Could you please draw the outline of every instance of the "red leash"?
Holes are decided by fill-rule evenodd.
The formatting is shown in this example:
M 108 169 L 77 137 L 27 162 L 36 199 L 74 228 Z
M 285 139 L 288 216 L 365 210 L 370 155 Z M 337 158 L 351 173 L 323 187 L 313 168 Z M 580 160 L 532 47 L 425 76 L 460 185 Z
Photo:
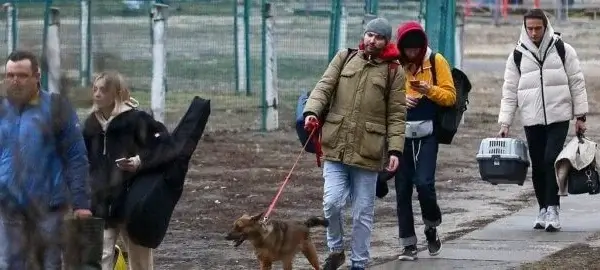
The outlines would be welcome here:
M 310 134 L 308 139 L 301 150 L 289 172 L 277 192 L 276 195 L 270 204 L 268 208 L 263 217 L 262 223 L 267 221 L 270 214 L 273 210 L 285 186 L 290 179 L 292 173 L 297 165 L 305 150 L 307 145 L 313 138 L 314 133 L 319 129 L 314 129 Z M 320 136 L 315 136 L 314 139 L 316 139 L 315 144 L 317 159 L 317 163 L 320 168 L 321 165 L 320 158 L 322 154 L 321 150 L 320 141 Z

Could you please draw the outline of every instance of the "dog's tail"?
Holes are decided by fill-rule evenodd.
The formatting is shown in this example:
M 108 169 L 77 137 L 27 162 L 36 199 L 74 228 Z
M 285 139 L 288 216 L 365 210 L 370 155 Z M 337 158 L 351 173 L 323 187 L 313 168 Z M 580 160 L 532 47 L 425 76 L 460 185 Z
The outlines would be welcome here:
M 320 226 L 324 227 L 328 227 L 329 223 L 330 222 L 326 219 L 321 217 L 311 217 L 305 221 L 304 224 L 309 228 Z

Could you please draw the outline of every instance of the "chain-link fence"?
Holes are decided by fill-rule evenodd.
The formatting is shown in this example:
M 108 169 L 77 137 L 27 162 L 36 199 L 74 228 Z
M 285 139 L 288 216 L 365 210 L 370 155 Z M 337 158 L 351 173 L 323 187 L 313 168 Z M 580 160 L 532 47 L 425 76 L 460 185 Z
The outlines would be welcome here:
M 236 88 L 235 27 L 235 0 L 172 0 L 163 2 L 169 3 L 166 32 L 167 68 L 166 120 L 171 124 L 177 121 L 185 111 L 194 94 L 212 100 L 213 112 L 207 130 L 224 129 L 259 129 L 261 121 L 261 98 L 262 84 L 261 49 L 262 25 L 260 1 L 251 1 L 249 21 L 250 90 Z M 275 13 L 275 30 L 279 102 L 280 127 L 290 127 L 293 121 L 296 100 L 300 92 L 312 88 L 328 64 L 328 54 L 331 4 L 330 0 L 324 1 L 297 1 L 273 2 Z M 96 72 L 106 69 L 115 69 L 124 74 L 128 80 L 134 96 L 140 101 L 142 108 L 149 109 L 152 66 L 151 18 L 150 14 L 151 0 L 105 0 L 91 2 L 92 70 Z M 81 50 L 81 9 L 79 0 L 53 0 L 52 5 L 60 10 L 61 67 L 65 83 L 71 87 L 71 98 L 84 99 L 91 94 L 88 88 L 80 88 Z M 43 37 L 45 0 L 31 0 L 14 2 L 18 12 L 18 48 L 28 49 L 41 54 Z M 386 17 L 395 25 L 406 19 L 417 19 L 420 2 L 379 1 L 379 15 Z M 362 33 L 362 23 L 365 3 L 361 0 L 345 0 L 348 13 L 347 47 L 355 47 Z M 5 56 L 8 50 L 6 34 L 1 36 L 4 42 L 0 42 L 0 55 Z M 8 25 L 4 11 L 1 15 L 1 24 Z

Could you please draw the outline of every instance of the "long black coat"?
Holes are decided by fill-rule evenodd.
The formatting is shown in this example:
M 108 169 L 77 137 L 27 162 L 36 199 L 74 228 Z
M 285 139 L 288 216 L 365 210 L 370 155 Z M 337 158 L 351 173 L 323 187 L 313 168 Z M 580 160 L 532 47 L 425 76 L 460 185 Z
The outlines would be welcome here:
M 123 204 L 127 194 L 127 190 L 138 176 L 158 171 L 167 163 L 173 159 L 173 142 L 165 126 L 151 117 L 148 113 L 135 109 L 119 113 L 108 125 L 105 132 L 97 118 L 92 114 L 87 118 L 84 124 L 83 134 L 88 153 L 88 157 L 90 165 L 90 183 L 92 194 L 92 211 L 95 216 L 105 219 L 108 227 L 113 227 L 118 223 L 123 222 Z M 115 160 L 121 158 L 128 158 L 139 154 L 141 162 L 140 168 L 135 173 L 123 171 L 116 166 Z

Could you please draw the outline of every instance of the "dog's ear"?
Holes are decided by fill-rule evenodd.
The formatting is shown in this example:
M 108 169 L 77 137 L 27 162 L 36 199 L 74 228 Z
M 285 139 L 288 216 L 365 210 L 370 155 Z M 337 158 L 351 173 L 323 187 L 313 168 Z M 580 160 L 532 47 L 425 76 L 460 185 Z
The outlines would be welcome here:
M 258 221 L 264 216 L 265 212 L 263 212 L 259 214 L 252 217 L 251 220 L 256 222 L 257 221 Z

